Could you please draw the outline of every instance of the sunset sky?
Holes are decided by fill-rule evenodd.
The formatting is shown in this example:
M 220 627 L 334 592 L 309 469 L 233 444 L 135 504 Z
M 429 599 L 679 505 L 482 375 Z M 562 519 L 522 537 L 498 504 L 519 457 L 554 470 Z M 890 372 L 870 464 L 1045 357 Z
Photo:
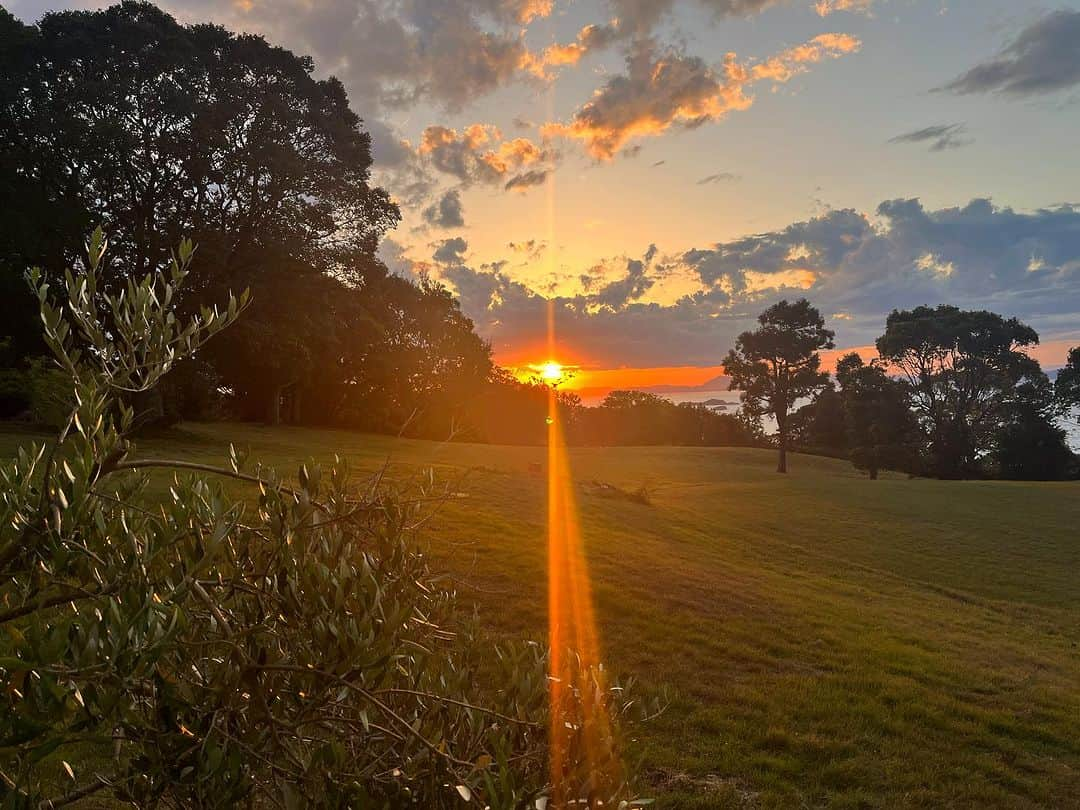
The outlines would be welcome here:
M 554 299 L 559 361 L 580 367 L 577 387 L 703 383 L 756 313 L 779 298 L 805 295 L 825 313 L 841 347 L 870 346 L 892 308 L 947 302 L 1022 317 L 1043 335 L 1040 360 L 1053 367 L 1080 336 L 1080 4 L 1001 0 L 236 0 L 170 0 L 161 4 L 183 21 L 213 20 L 313 56 L 319 73 L 338 75 L 375 140 L 376 178 L 402 206 L 404 221 L 383 245 L 382 256 L 396 273 L 432 275 L 452 287 L 503 365 L 520 366 L 544 360 L 547 299 Z M 8 8 L 27 22 L 56 6 L 35 0 L 18 0 Z

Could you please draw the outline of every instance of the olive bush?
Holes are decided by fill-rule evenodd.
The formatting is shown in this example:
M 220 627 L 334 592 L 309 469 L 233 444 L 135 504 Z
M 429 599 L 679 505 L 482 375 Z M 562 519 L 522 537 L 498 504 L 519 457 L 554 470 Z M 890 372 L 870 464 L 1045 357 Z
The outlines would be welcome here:
M 246 293 L 182 323 L 172 309 L 192 258 L 192 246 L 182 243 L 169 268 L 105 293 L 96 282 L 106 242 L 99 231 L 90 240 L 85 270 L 67 274 L 61 299 L 33 270 L 28 276 L 40 301 L 45 340 L 70 383 L 73 406 L 54 442 L 26 449 L 0 470 L 0 795 L 2 808 L 57 807 L 104 798 L 139 807 L 547 807 L 552 796 L 547 739 L 550 728 L 570 729 L 568 764 L 559 775 L 560 792 L 587 806 L 629 805 L 630 791 L 617 758 L 622 739 L 618 721 L 632 702 L 597 669 L 582 672 L 565 716 L 550 716 L 546 650 L 536 643 L 494 644 L 458 617 L 454 595 L 439 584 L 412 538 L 435 494 L 431 487 L 407 492 L 369 481 L 354 485 L 341 458 L 325 469 L 306 464 L 289 480 L 251 462 L 234 447 L 220 467 L 140 455 L 129 438 L 134 416 L 126 400 L 153 387 L 168 370 L 237 318 L 247 303 Z M 601 713 L 614 719 L 603 758 L 583 755 L 583 719 Z

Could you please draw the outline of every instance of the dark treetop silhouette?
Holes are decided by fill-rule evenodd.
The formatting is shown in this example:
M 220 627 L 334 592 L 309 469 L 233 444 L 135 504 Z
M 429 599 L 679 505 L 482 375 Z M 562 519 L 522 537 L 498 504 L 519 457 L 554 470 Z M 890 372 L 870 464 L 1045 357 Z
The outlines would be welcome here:
M 725 370 L 731 377 L 731 390 L 741 390 L 744 407 L 753 412 L 771 414 L 777 423 L 778 472 L 786 473 L 789 435 L 789 414 L 796 401 L 816 393 L 827 384 L 828 374 L 820 370 L 820 350 L 833 347 L 833 332 L 825 328 L 823 317 L 805 298 L 792 303 L 781 301 L 765 310 L 758 318 L 759 329 L 742 333 L 724 361 Z

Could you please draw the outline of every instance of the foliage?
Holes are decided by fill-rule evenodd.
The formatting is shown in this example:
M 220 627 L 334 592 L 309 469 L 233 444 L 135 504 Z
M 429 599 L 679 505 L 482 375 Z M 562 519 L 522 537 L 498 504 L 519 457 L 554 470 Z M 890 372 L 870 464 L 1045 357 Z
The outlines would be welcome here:
M 871 479 L 876 479 L 880 469 L 894 469 L 914 471 L 918 456 L 919 440 L 918 427 L 911 410 L 906 387 L 901 383 L 889 377 L 879 362 L 866 364 L 857 353 L 850 353 L 838 360 L 837 371 L 850 457 L 856 468 L 866 470 Z
M 789 412 L 798 400 L 813 395 L 828 382 L 828 374 L 820 371 L 820 350 L 833 347 L 834 332 L 825 328 L 823 317 L 805 298 L 792 303 L 783 300 L 765 310 L 758 318 L 759 329 L 741 333 L 734 347 L 724 360 L 725 371 L 731 377 L 730 390 L 742 390 L 741 398 L 748 413 L 772 415 L 776 419 L 779 453 L 778 472 L 786 472 L 786 454 L 789 441 Z
M 63 214 L 54 235 L 69 259 L 78 252 L 87 219 L 104 216 L 110 232 L 122 239 L 98 281 L 111 287 L 124 272 L 139 275 L 168 262 L 169 250 L 184 235 L 198 236 L 202 252 L 217 258 L 206 266 L 223 275 L 239 269 L 254 270 L 274 250 L 293 261 L 323 271 L 336 268 L 352 250 L 371 255 L 380 234 L 397 222 L 398 214 L 385 191 L 369 187 L 370 142 L 337 79 L 315 80 L 311 60 L 271 46 L 259 37 L 233 34 L 213 25 L 183 26 L 153 5 L 128 1 L 101 11 L 50 13 L 31 29 L 6 22 L 3 139 L 16 147 L 11 159 L 19 175 L 34 179 L 42 191 L 31 200 L 47 215 Z M 189 283 L 224 288 L 234 280 L 199 272 Z M 20 248 L 39 236 L 37 227 L 29 234 L 11 234 Z
M 1058 480 L 1076 475 L 1077 460 L 1067 444 L 1065 431 L 1054 423 L 1060 409 L 1055 401 L 1055 390 L 1047 375 L 1040 373 L 1026 376 L 1008 395 L 1001 406 L 1000 424 L 994 436 L 990 455 L 991 473 L 1001 478 L 1027 480 Z
M 881 358 L 905 376 L 911 400 L 926 433 L 932 474 L 946 479 L 979 473 L 980 457 L 991 449 L 993 438 L 1006 419 L 1008 404 L 1021 386 L 1036 384 L 1044 377 L 1038 363 L 1022 350 L 1038 343 L 1037 332 L 1013 318 L 1008 320 L 992 312 L 963 310 L 945 305 L 936 308 L 920 307 L 910 311 L 894 311 L 888 316 L 885 333 L 876 342 Z
M 345 463 L 301 467 L 294 487 L 233 449 L 225 466 L 140 456 L 127 436 L 135 415 L 122 396 L 149 390 L 178 362 L 235 320 L 247 295 L 183 321 L 172 311 L 192 257 L 184 242 L 167 272 L 127 281 L 119 294 L 97 284 L 105 245 L 99 230 L 91 241 L 87 273 L 66 275 L 66 300 L 53 304 L 49 285 L 33 272 L 48 346 L 75 387 L 75 406 L 53 445 L 25 450 L 0 470 L 0 673 L 0 769 L 5 807 L 61 806 L 102 791 L 138 806 L 231 807 L 242 801 L 281 807 L 405 806 L 450 807 L 472 799 L 495 808 L 529 806 L 546 792 L 546 653 L 536 645 L 490 645 L 455 618 L 453 594 L 442 588 L 409 538 L 422 521 L 426 491 L 413 499 L 372 485 L 353 493 Z M 574 755 L 564 781 L 571 795 L 605 807 L 628 796 L 625 780 L 605 764 Z M 581 717 L 603 710 L 618 718 L 628 702 L 601 672 L 589 671 L 559 722 L 578 729 Z M 148 487 L 152 469 L 171 470 L 166 497 L 155 502 Z M 253 499 L 236 501 L 223 482 L 253 486 Z
M 702 404 L 688 403 L 676 404 L 665 398 L 648 392 L 626 391 L 609 392 L 598 408 L 583 408 L 577 415 L 576 430 L 572 434 L 577 442 L 582 444 L 619 445 L 744 446 L 754 443 L 743 426 L 734 416 L 717 412 Z
M 472 321 L 462 313 L 457 299 L 443 286 L 425 279 L 418 286 L 391 275 L 371 280 L 365 294 L 376 301 L 374 310 L 388 314 L 379 320 L 369 351 L 347 355 L 357 359 L 348 367 L 347 386 L 351 389 L 345 423 L 353 426 L 442 439 L 454 434 L 462 422 L 464 409 L 493 373 L 490 346 L 475 333 Z
M 1058 371 L 1054 386 L 1054 393 L 1057 404 L 1063 409 L 1073 409 L 1080 408 L 1080 346 L 1070 349 L 1066 365 Z
M 0 418 L 20 418 L 38 427 L 59 428 L 66 422 L 72 407 L 72 388 L 70 379 L 62 371 L 46 364 L 42 358 L 33 357 L 22 367 L 0 367 Z
M 810 452 L 837 457 L 846 457 L 848 449 L 848 439 L 843 400 L 831 381 L 822 388 L 811 402 L 803 406 L 793 413 L 790 420 L 791 440 L 804 452 Z
M 41 265 L 47 278 L 57 278 L 77 255 L 89 222 L 104 222 L 120 244 L 98 273 L 102 290 L 121 289 L 126 279 L 164 266 L 180 235 L 191 236 L 201 248 L 178 306 L 191 314 L 231 289 L 250 288 L 253 302 L 244 320 L 208 348 L 213 374 L 187 380 L 215 384 L 232 395 L 237 416 L 254 420 L 336 424 L 397 432 L 408 422 L 418 434 L 444 437 L 470 386 L 478 386 L 490 373 L 490 352 L 444 288 L 428 283 L 417 285 L 391 275 L 374 254 L 378 239 L 400 219 L 385 190 L 370 185 L 371 140 L 337 79 L 315 79 L 313 62 L 251 35 L 236 35 L 214 25 L 183 25 L 150 4 L 128 1 L 103 10 L 50 13 L 30 28 L 0 12 L 0 141 L 11 145 L 0 157 L 0 204 L 14 214 L 0 223 L 0 292 L 16 311 L 2 326 L 23 355 L 40 350 L 35 304 L 20 282 L 24 266 Z M 197 417 L 196 404 L 213 398 L 215 387 L 186 398 Z M 164 407 L 153 407 L 164 423 L 177 418 Z
M 574 396 L 553 389 L 539 380 L 521 381 L 504 369 L 496 367 L 468 403 L 463 438 L 499 444 L 545 445 L 549 437 L 548 412 L 550 396 L 555 393 L 560 418 L 568 433 L 573 432 L 581 405 Z
M 1003 479 L 1042 481 L 1060 480 L 1076 476 L 1078 471 L 1077 459 L 1067 443 L 1065 431 L 1055 425 L 1049 417 L 1036 411 L 1025 410 L 1018 413 L 1004 424 L 996 438 L 993 452 L 994 474 Z

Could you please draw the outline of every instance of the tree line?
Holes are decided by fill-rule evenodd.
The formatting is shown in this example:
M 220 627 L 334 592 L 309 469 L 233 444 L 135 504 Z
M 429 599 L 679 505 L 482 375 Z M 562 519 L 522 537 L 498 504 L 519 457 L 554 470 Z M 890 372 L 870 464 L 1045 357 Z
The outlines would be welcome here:
M 805 298 L 795 302 L 781 301 L 760 314 L 758 328 L 742 333 L 724 363 L 734 389 L 740 389 L 746 414 L 773 417 L 779 472 L 787 472 L 787 450 L 792 447 L 844 457 L 875 479 L 884 468 L 947 479 L 986 477 L 1047 480 L 1080 476 L 1080 461 L 1069 447 L 1059 421 L 1080 405 L 1080 347 L 1074 348 L 1053 382 L 1027 350 L 1039 343 L 1037 331 L 1016 319 L 985 311 L 965 311 L 949 305 L 891 312 L 876 344 L 877 356 L 866 362 L 857 352 L 839 359 L 834 377 L 821 370 L 821 350 L 833 348 L 833 332 L 825 327 L 824 317 Z
M 114 243 L 98 273 L 103 294 L 122 288 L 125 280 L 167 266 L 171 248 L 185 237 L 197 245 L 190 278 L 178 303 L 180 315 L 194 314 L 229 290 L 250 290 L 252 303 L 245 318 L 201 357 L 174 368 L 156 391 L 138 396 L 139 412 L 158 423 L 223 414 L 242 419 L 347 425 L 372 430 L 398 430 L 416 413 L 448 413 L 492 373 L 491 353 L 447 290 L 434 283 L 413 283 L 391 274 L 375 255 L 378 241 L 401 217 L 386 191 L 371 184 L 371 140 L 337 79 L 314 79 L 312 62 L 254 36 L 236 35 L 214 25 L 183 25 L 150 4 L 127 2 L 101 11 L 51 13 L 28 27 L 0 8 L 0 183 L 0 291 L 5 303 L 0 362 L 6 367 L 0 405 L 9 415 L 29 406 L 34 390 L 31 359 L 44 354 L 35 301 L 22 278 L 27 267 L 37 266 L 53 281 L 83 256 L 87 234 L 100 225 Z

